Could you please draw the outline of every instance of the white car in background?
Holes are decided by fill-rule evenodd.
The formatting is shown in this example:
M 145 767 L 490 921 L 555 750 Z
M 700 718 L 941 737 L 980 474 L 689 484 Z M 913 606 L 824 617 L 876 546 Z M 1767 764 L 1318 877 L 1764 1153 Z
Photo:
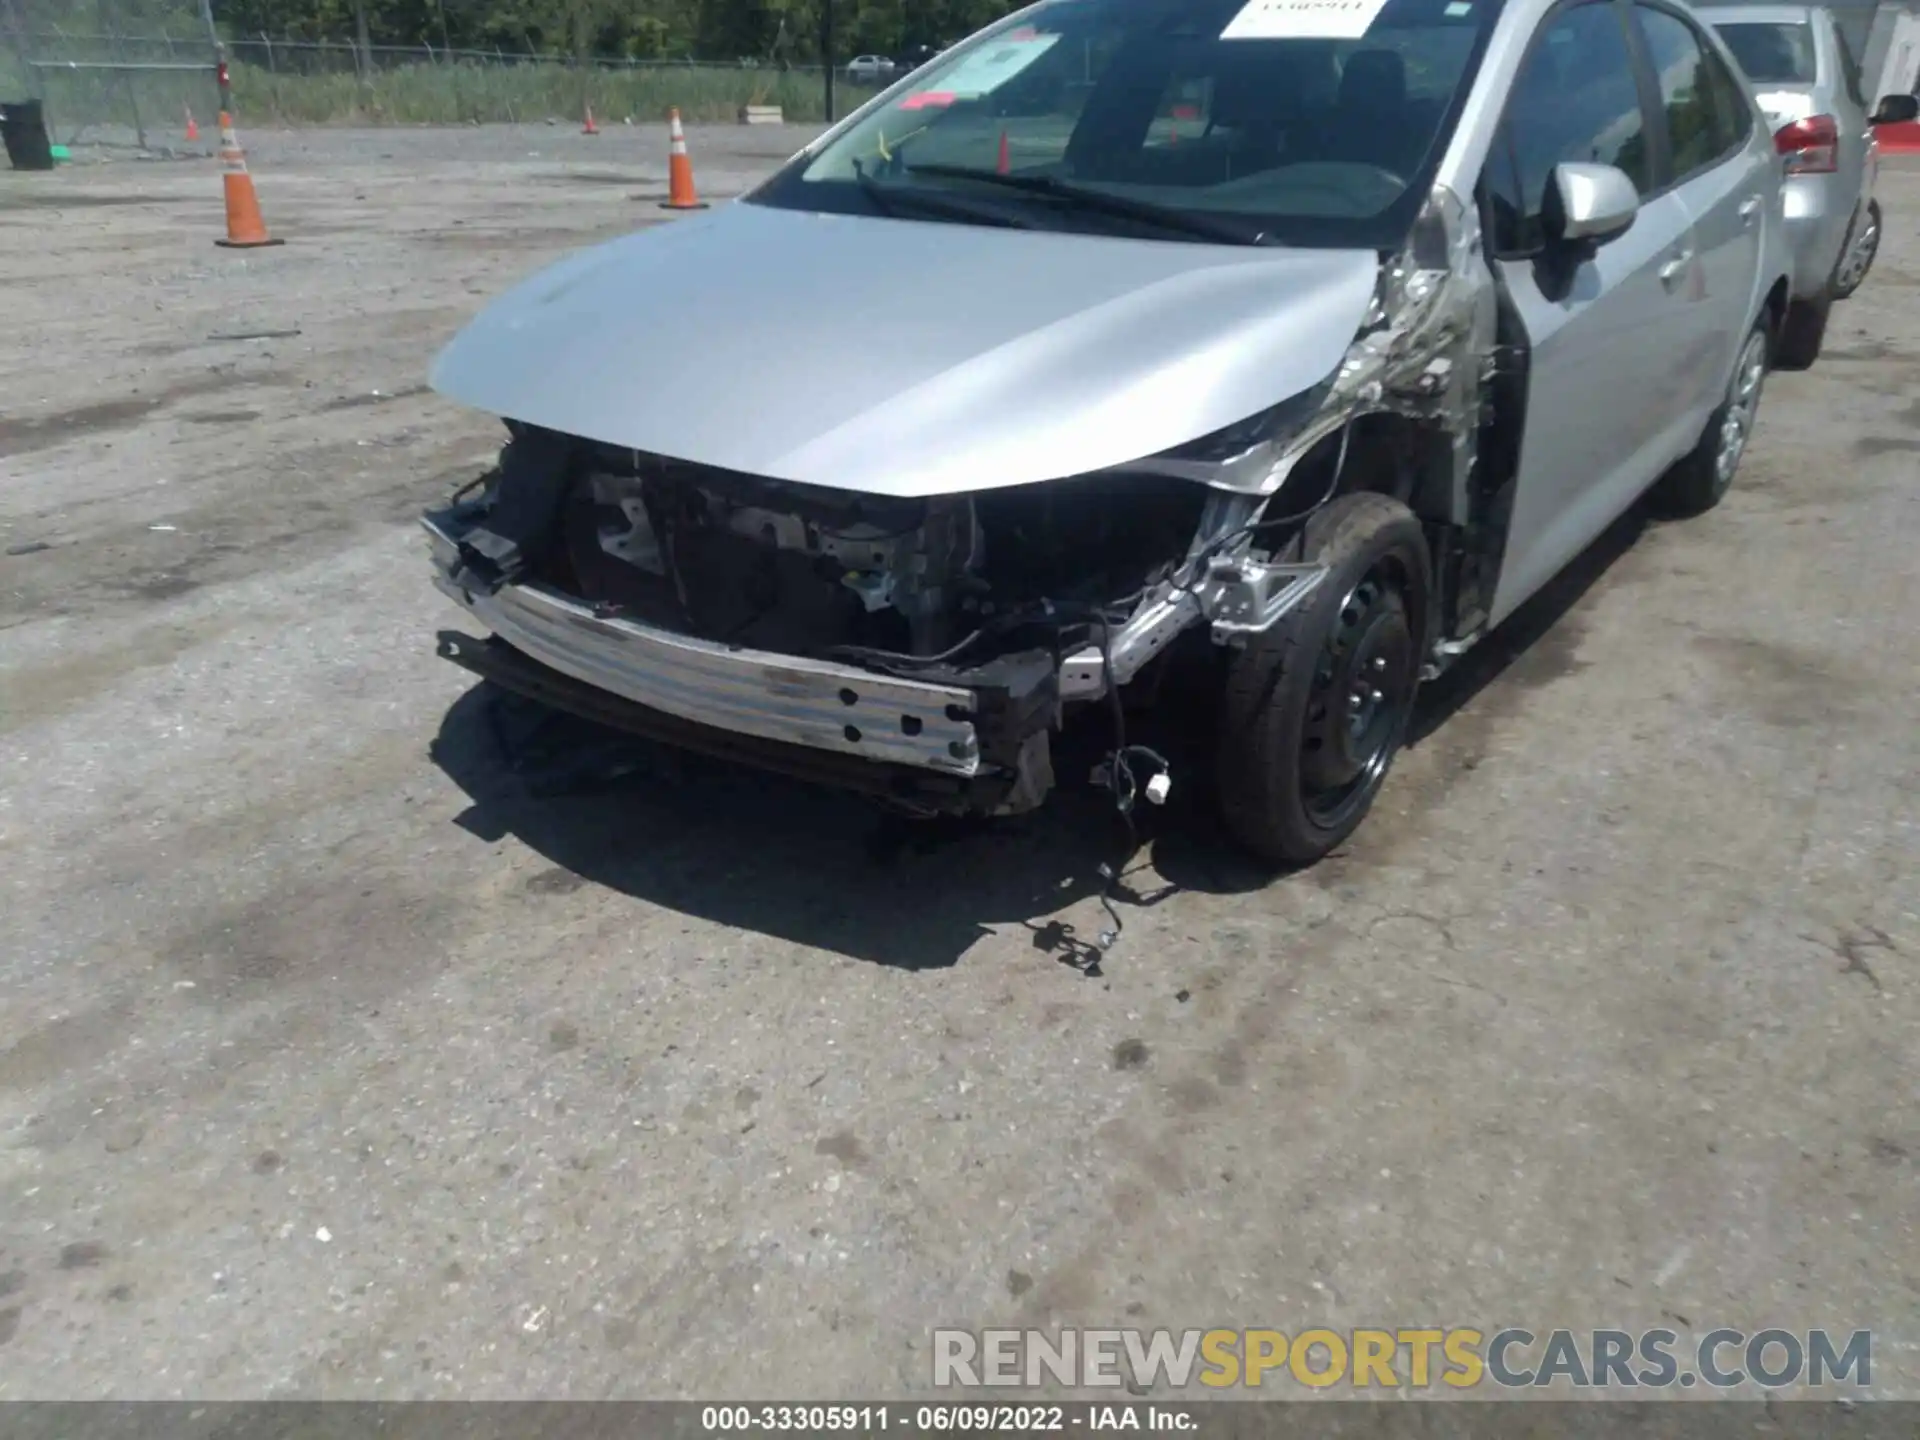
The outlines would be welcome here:
M 1862 89 L 1861 70 L 1833 13 L 1822 5 L 1746 5 L 1701 7 L 1696 13 L 1715 28 L 1741 66 L 1770 125 L 1785 166 L 1786 229 L 1794 252 L 1793 299 L 1774 359 L 1783 366 L 1802 368 L 1817 359 L 1833 301 L 1849 297 L 1863 282 L 1876 254 L 1884 220 L 1874 193 L 1877 165 L 1873 126 L 1913 118 L 1917 105 L 1912 96 L 1888 96 L 1875 109 Z
M 862 55 L 854 58 L 846 67 L 846 73 L 849 80 L 858 83 L 874 84 L 889 81 L 894 77 L 896 67 L 893 61 L 887 57 L 875 55 Z

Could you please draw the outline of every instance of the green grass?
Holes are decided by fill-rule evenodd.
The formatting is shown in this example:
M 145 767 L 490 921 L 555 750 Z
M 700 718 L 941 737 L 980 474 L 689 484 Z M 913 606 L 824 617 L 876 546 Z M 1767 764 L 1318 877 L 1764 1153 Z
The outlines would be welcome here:
M 768 70 L 704 68 L 576 69 L 555 65 L 417 65 L 376 72 L 364 85 L 352 75 L 280 76 L 252 67 L 232 72 L 236 107 L 240 113 L 287 123 L 445 123 L 543 120 L 551 116 L 573 118 L 589 103 L 600 120 L 657 120 L 675 106 L 688 121 L 732 121 L 745 104 L 779 104 L 790 120 L 817 120 L 824 117 L 821 77 Z M 839 102 L 848 108 L 864 94 Z
M 658 121 L 674 106 L 688 122 L 733 122 L 742 105 L 779 105 L 789 121 L 818 122 L 825 117 L 820 74 L 743 68 L 575 68 L 554 64 L 493 65 L 423 63 L 376 71 L 364 84 L 353 74 L 296 75 L 236 63 L 230 71 L 236 122 L 245 125 L 357 125 L 577 120 L 588 103 L 600 123 Z M 190 106 L 208 139 L 218 101 L 210 72 L 42 72 L 49 123 L 58 139 L 92 124 L 132 125 L 136 105 L 153 144 L 178 144 L 185 107 Z M 836 108 L 842 115 L 873 93 L 841 82 L 836 85 Z M 29 94 L 19 75 L 0 62 L 0 84 L 7 94 Z

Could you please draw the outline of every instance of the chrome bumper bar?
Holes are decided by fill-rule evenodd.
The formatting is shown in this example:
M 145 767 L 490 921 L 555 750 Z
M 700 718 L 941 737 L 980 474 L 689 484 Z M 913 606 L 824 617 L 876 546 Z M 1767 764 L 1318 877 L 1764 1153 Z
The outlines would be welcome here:
M 981 771 L 980 741 L 974 720 L 978 701 L 973 691 L 769 652 L 732 647 L 601 615 L 575 600 L 538 584 L 509 584 L 487 596 L 453 583 L 460 557 L 454 538 L 425 518 L 438 588 L 506 643 L 557 672 L 649 708 L 715 729 L 968 778 Z

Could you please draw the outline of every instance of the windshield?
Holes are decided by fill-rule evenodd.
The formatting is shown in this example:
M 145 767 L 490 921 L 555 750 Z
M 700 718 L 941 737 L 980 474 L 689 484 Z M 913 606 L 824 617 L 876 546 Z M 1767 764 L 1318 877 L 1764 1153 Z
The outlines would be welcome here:
M 996 223 L 1215 243 L 1236 232 L 1265 243 L 1393 249 L 1413 222 L 1497 11 L 1500 0 L 1047 0 L 992 26 L 889 92 L 855 124 L 814 153 L 804 153 L 748 198 L 754 203 L 950 223 Z
M 1749 79 L 1756 84 L 1808 85 L 1815 81 L 1815 57 L 1811 27 L 1804 23 L 1765 23 L 1741 21 L 1718 24 L 1717 29 Z

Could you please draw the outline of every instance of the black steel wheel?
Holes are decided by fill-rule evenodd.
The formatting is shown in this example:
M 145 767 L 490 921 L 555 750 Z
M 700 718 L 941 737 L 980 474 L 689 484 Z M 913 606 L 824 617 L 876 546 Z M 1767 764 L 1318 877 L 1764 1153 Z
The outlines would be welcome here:
M 1378 788 L 1406 727 L 1419 672 L 1409 620 L 1389 559 L 1381 558 L 1347 594 L 1336 612 L 1332 632 L 1320 649 L 1312 680 L 1300 761 L 1302 800 L 1310 817 L 1324 829 L 1336 828 Z
M 1310 599 L 1229 661 L 1218 757 L 1218 778 L 1223 817 L 1236 838 L 1267 861 L 1285 866 L 1313 863 L 1348 837 L 1366 816 L 1410 728 L 1422 660 L 1429 585 L 1429 560 L 1423 529 L 1404 504 L 1380 494 L 1339 497 L 1313 518 L 1304 537 L 1304 557 L 1329 566 L 1328 575 Z

